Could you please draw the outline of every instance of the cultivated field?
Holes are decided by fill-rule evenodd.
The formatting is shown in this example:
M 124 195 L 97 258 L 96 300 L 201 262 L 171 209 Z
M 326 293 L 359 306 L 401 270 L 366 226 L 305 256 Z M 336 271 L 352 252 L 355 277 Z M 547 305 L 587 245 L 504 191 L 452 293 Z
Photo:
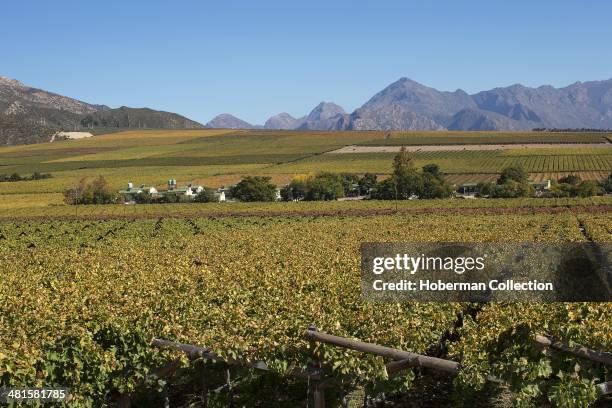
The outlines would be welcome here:
M 39 220 L 18 219 L 0 222 L 0 272 L 4 278 L 0 290 L 0 364 L 2 376 L 15 385 L 61 384 L 70 387 L 77 403 L 97 405 L 115 392 L 136 391 L 134 398 L 149 398 L 148 404 L 158 404 L 163 394 L 141 383 L 146 373 L 173 358 L 149 346 L 150 339 L 158 337 L 206 346 L 218 354 L 268 362 L 281 377 L 290 369 L 303 366 L 314 357 L 331 376 L 354 378 L 346 388 L 366 386 L 370 381 L 385 384 L 384 360 L 324 346 L 313 350 L 302 334 L 311 323 L 326 332 L 421 353 L 434 353 L 462 363 L 465 368 L 453 387 L 446 379 L 444 387 L 452 387 L 466 398 L 473 394 L 486 407 L 494 397 L 485 379 L 490 375 L 508 382 L 513 397 L 531 401 L 525 389 L 541 386 L 551 364 L 569 377 L 551 377 L 548 381 L 558 399 L 569 399 L 575 391 L 585 393 L 580 401 L 593 401 L 589 383 L 604 380 L 603 366 L 566 357 L 553 357 L 531 351 L 530 339 L 537 333 L 544 332 L 594 348 L 608 350 L 612 347 L 612 310 L 608 304 L 487 304 L 474 311 L 474 305 L 457 303 L 374 304 L 360 299 L 359 245 L 363 242 L 436 241 L 508 242 L 605 241 L 612 239 L 610 213 L 576 212 L 489 215 L 463 214 L 329 215 L 290 215 L 237 217 L 169 219 Z M 247 376 L 233 387 L 236 401 L 269 400 L 274 395 L 261 390 L 250 392 Z M 300 406 L 308 399 L 307 381 L 298 382 L 283 406 Z M 408 370 L 399 382 L 389 382 L 389 390 L 402 390 L 424 375 Z M 197 389 L 176 385 L 165 392 L 179 392 L 197 401 Z M 210 398 L 228 398 L 227 390 Z
M 0 208 L 54 205 L 62 203 L 58 193 L 78 183 L 81 178 L 103 175 L 113 189 L 122 189 L 128 181 L 161 187 L 170 178 L 176 178 L 180 184 L 195 183 L 213 187 L 234 184 L 244 175 L 263 175 L 272 177 L 273 182 L 280 185 L 287 183 L 296 175 L 324 171 L 366 173 L 371 172 L 384 176 L 390 173 L 394 147 L 404 144 L 416 150 L 415 157 L 418 166 L 434 162 L 455 182 L 491 180 L 504 167 L 516 164 L 524 166 L 535 180 L 576 173 L 585 179 L 604 179 L 612 169 L 612 147 L 606 134 L 565 133 L 415 132 L 325 132 L 210 130 L 154 131 L 128 131 L 82 139 L 33 145 L 0 147 L 0 173 L 30 174 L 35 171 L 53 174 L 53 179 L 0 183 Z M 385 150 L 381 152 L 356 153 L 351 149 L 366 149 Z M 389 145 L 392 151 L 386 152 L 384 146 Z M 480 150 L 472 150 L 476 144 Z M 1 197 L 10 194 L 11 198 Z
M 499 304 L 433 303 L 376 304 L 361 299 L 359 245 L 364 242 L 612 242 L 612 197 L 517 199 L 238 203 L 67 206 L 60 193 L 84 177 L 104 176 L 113 188 L 120 189 L 129 181 L 161 186 L 170 178 L 215 187 L 236 182 L 244 175 L 267 175 L 280 185 L 296 175 L 321 171 L 390 174 L 393 153 L 329 153 L 349 145 L 392 146 L 396 139 L 411 145 L 506 144 L 512 135 L 525 144 L 538 143 L 542 146 L 473 150 L 434 149 L 416 152 L 416 164 L 438 163 L 453 183 L 494 178 L 503 167 L 514 164 L 526 166 L 533 179 L 575 173 L 587 178 L 605 178 L 612 170 L 612 149 L 594 145 L 602 142 L 602 135 L 526 133 L 493 135 L 485 133 L 286 132 L 195 130 L 191 131 L 132 131 L 40 145 L 0 147 L 0 173 L 51 172 L 53 179 L 0 183 L 0 374 L 1 386 L 69 385 L 75 406 L 112 406 L 128 396 L 136 406 L 163 406 L 165 397 L 184 406 L 199 406 L 204 395 L 212 407 L 239 406 L 311 407 L 312 389 L 309 380 L 289 379 L 286 374 L 314 365 L 338 382 L 336 404 L 344 393 L 377 396 L 383 391 L 392 402 L 408 392 L 428 398 L 429 406 L 451 406 L 459 399 L 479 408 L 514 400 L 528 407 L 542 403 L 584 407 L 598 398 L 594 385 L 609 379 L 609 371 L 601 364 L 543 352 L 532 345 L 535 333 L 548 333 L 563 341 L 602 350 L 612 350 L 612 309 L 608 303 Z M 323 345 L 315 346 L 304 338 L 304 332 L 311 323 L 324 332 L 460 362 L 462 368 L 456 379 L 437 376 L 426 369 L 405 369 L 398 378 L 388 379 L 385 359 Z M 175 359 L 180 355 L 150 347 L 154 337 L 204 346 L 226 360 L 265 361 L 269 373 Z M 158 368 L 169 362 L 183 367 L 174 378 L 161 380 Z M 573 142 L 572 148 L 549 145 Z M 209 374 L 206 387 L 202 383 L 202 372 Z

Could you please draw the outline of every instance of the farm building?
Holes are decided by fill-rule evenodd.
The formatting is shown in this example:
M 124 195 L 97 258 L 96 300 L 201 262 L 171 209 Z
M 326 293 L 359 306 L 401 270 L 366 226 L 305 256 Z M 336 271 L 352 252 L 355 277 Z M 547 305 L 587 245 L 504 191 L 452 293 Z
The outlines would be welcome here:
M 530 182 L 530 186 L 531 184 L 537 192 L 543 192 L 551 189 L 551 180 L 542 180 L 544 181 L 534 182 Z
M 123 196 L 126 202 L 131 202 L 135 200 L 135 196 L 139 194 L 148 194 L 152 196 L 156 196 L 160 194 L 155 187 L 150 186 L 146 186 L 143 184 L 138 187 L 133 187 L 133 183 L 129 182 L 126 190 L 119 191 L 119 194 Z
M 171 195 L 179 197 L 183 196 L 188 197 L 194 197 L 205 190 L 202 186 L 189 184 L 183 187 L 177 187 L 176 179 L 169 179 L 167 185 L 167 190 L 158 190 L 154 187 L 150 186 L 140 185 L 140 187 L 134 187 L 133 183 L 129 182 L 126 190 L 119 191 L 119 194 L 123 196 L 126 202 L 134 202 L 138 194 L 147 194 L 153 198 Z
M 465 183 L 459 186 L 457 190 L 458 194 L 464 196 L 474 196 L 479 193 L 477 186 L 477 183 L 469 182 L 471 183 Z
M 202 186 L 189 184 L 184 187 L 177 187 L 176 179 L 169 179 L 168 182 L 168 189 L 161 193 L 165 195 L 172 194 L 178 196 L 184 196 L 191 197 L 195 196 L 203 191 L 204 189 Z

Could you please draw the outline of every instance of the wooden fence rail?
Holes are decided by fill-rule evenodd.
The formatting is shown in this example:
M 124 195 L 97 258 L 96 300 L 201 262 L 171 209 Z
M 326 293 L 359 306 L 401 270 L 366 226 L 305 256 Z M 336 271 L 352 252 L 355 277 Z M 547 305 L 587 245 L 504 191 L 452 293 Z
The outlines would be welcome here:
M 595 350 L 581 346 L 575 347 L 571 347 L 561 342 L 555 340 L 553 336 L 545 335 L 536 335 L 535 340 L 537 343 L 545 347 L 580 358 L 586 359 L 607 365 L 612 365 L 612 353 Z M 608 381 L 595 386 L 600 396 L 612 395 L 612 381 Z
M 410 367 L 425 367 L 450 373 L 456 375 L 460 369 L 460 364 L 453 361 L 418 354 L 401 350 L 364 342 L 349 339 L 320 332 L 314 327 L 310 327 L 306 333 L 306 337 L 311 340 L 363 352 L 376 355 L 398 361 L 404 361 L 401 365 L 405 368 Z M 393 365 L 391 369 L 394 370 L 400 365 Z
M 371 343 L 364 342 L 321 332 L 315 327 L 311 325 L 306 331 L 304 337 L 309 340 L 379 356 L 393 360 L 385 365 L 389 377 L 396 376 L 403 370 L 413 367 L 422 367 L 440 371 L 455 375 L 461 370 L 460 364 L 454 361 L 428 356 Z M 167 349 L 172 349 L 183 352 L 192 360 L 203 358 L 211 361 L 269 371 L 267 364 L 263 361 L 248 361 L 240 358 L 222 357 L 203 347 L 160 339 L 154 339 L 151 344 L 156 348 Z M 341 385 L 341 380 L 335 377 L 325 377 L 323 370 L 317 367 L 310 367 L 303 369 L 295 369 L 289 375 L 293 377 L 311 380 L 310 387 L 314 408 L 325 408 L 325 390 Z M 542 346 L 577 357 L 612 366 L 612 353 L 599 351 L 583 347 L 572 347 L 555 340 L 552 336 L 544 335 L 535 335 L 535 341 Z M 603 396 L 612 394 L 612 381 L 595 385 L 599 393 Z M 176 361 L 171 364 L 169 369 L 158 370 L 160 375 L 171 374 L 176 370 Z M 500 383 L 498 379 L 490 379 Z
M 554 337 L 546 335 L 536 335 L 534 340 L 538 343 L 546 347 L 577 357 L 586 359 L 608 365 L 612 365 L 612 353 L 595 350 L 580 346 L 578 347 L 571 347 L 561 342 L 555 340 Z

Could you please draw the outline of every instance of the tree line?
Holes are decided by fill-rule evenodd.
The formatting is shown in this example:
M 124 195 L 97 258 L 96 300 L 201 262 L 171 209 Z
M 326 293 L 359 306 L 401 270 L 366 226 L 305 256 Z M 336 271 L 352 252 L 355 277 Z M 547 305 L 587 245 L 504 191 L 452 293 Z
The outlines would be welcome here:
M 52 178 L 53 176 L 49 173 L 43 173 L 35 172 L 30 176 L 22 176 L 16 172 L 11 174 L 0 174 L 0 182 L 6 182 L 27 181 L 38 180 Z

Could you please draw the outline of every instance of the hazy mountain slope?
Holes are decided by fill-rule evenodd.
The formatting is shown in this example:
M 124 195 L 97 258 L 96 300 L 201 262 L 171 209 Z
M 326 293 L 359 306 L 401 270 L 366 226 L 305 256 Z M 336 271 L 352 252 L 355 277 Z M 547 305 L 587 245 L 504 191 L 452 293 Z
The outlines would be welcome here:
M 0 76 L 0 101 L 9 105 L 15 102 L 27 107 L 36 108 L 49 108 L 79 114 L 91 113 L 102 110 L 106 110 L 111 109 L 104 105 L 97 105 L 91 104 L 43 90 L 27 86 L 16 80 Z
M 455 114 L 447 126 L 447 130 L 466 130 L 470 131 L 489 130 L 511 130 L 515 131 L 532 129 L 536 125 L 531 122 L 525 122 L 517 121 L 500 114 L 493 112 L 476 109 L 465 109 Z
M 104 105 L 91 104 L 43 90 L 27 86 L 16 80 L 0 76 L 0 144 L 11 144 L 34 143 L 49 141 L 54 133 L 60 130 L 76 131 L 92 129 L 97 127 L 144 128 L 202 128 L 201 124 L 174 113 L 153 110 L 146 108 L 133 108 L 123 107 L 116 109 L 112 109 Z
M 472 96 L 480 109 L 496 112 L 521 122 L 532 122 L 537 123 L 539 127 L 560 128 L 612 128 L 612 80 L 605 81 L 578 82 L 567 87 L 557 89 L 551 86 L 543 86 L 536 88 L 530 88 L 518 84 L 504 88 L 496 88 L 492 90 L 478 93 Z
M 306 118 L 304 117 L 299 118 L 295 118 L 285 112 L 273 116 L 268 119 L 264 124 L 264 128 L 269 129 L 294 129 L 298 127 L 303 123 Z
M 380 130 L 397 129 L 421 129 L 430 130 L 443 128 L 454 114 L 463 109 L 476 108 L 476 104 L 467 93 L 461 90 L 453 92 L 443 92 L 425 86 L 406 78 L 401 78 L 375 95 L 360 108 L 353 113 L 353 123 L 352 128 Z
M 374 108 L 360 108 L 353 113 L 344 127 L 349 130 L 444 130 L 443 126 L 428 116 L 419 114 L 411 111 L 398 104 L 391 104 L 387 106 Z
M 239 129 L 249 129 L 255 127 L 249 123 L 238 118 L 228 113 L 224 113 L 216 116 L 205 125 L 208 128 L 216 128 Z
M 31 144 L 45 142 L 51 140 L 52 135 L 57 132 L 59 128 L 32 121 L 20 114 L 15 114 L 7 115 L 0 112 L 0 145 Z
M 305 130 L 338 130 L 338 122 L 346 113 L 343 108 L 336 104 L 331 102 L 321 102 L 308 114 L 304 120 L 298 127 L 298 129 Z
M 183 129 L 202 128 L 203 126 L 199 123 L 177 114 L 163 111 L 158 111 L 147 108 L 131 108 L 123 106 L 119 108 L 99 111 L 86 115 L 80 119 L 83 126 L 106 127 L 135 128 L 176 129 Z

